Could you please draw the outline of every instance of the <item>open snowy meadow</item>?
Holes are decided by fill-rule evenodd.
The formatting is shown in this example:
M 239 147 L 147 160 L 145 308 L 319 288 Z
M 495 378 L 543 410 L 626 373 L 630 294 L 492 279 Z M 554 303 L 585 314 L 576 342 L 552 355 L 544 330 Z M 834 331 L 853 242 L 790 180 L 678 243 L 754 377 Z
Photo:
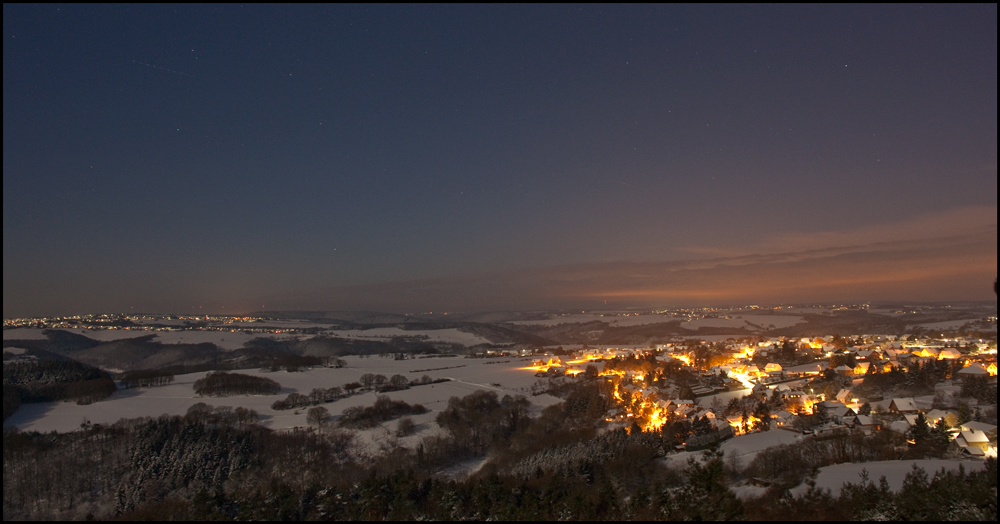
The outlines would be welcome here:
M 273 379 L 281 385 L 280 394 L 256 396 L 201 397 L 194 392 L 193 383 L 208 373 L 203 372 L 180 375 L 170 385 L 121 390 L 105 400 L 88 405 L 78 405 L 72 402 L 53 402 L 22 405 L 18 411 L 5 422 L 5 427 L 15 426 L 24 431 L 74 431 L 85 421 L 95 424 L 111 424 L 122 418 L 166 415 L 184 415 L 191 406 L 201 402 L 213 406 L 245 407 L 259 412 L 261 425 L 273 429 L 283 429 L 306 426 L 306 408 L 280 411 L 271 409 L 272 403 L 292 393 L 308 394 L 314 388 L 328 388 L 358 381 L 364 373 L 380 374 L 389 377 L 399 374 L 410 380 L 419 379 L 425 375 L 433 379 L 448 378 L 452 381 L 415 386 L 405 390 L 382 393 L 393 399 L 422 405 L 428 409 L 428 413 L 411 417 L 417 425 L 418 433 L 408 438 L 416 442 L 423 433 L 437 430 L 433 421 L 438 412 L 446 408 L 450 396 L 462 397 L 478 390 L 494 391 L 501 397 L 506 394 L 526 396 L 532 403 L 533 414 L 561 400 L 546 394 L 531 396 L 530 387 L 539 380 L 532 371 L 521 369 L 530 365 L 531 358 L 478 359 L 453 357 L 394 360 L 390 358 L 348 356 L 343 358 L 348 364 L 342 368 L 310 368 L 298 372 L 250 370 L 238 370 L 234 372 Z M 355 406 L 370 406 L 375 402 L 376 392 L 365 392 L 323 404 L 335 419 L 346 409 Z M 397 421 L 390 421 L 384 426 L 393 426 Z

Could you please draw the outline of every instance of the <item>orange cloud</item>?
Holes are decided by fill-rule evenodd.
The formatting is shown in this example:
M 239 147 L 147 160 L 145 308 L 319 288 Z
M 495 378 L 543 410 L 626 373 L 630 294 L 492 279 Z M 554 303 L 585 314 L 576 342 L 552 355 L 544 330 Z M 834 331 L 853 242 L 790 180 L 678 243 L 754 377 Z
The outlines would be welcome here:
M 266 298 L 268 304 L 321 309 L 375 309 L 401 311 L 437 309 L 466 310 L 580 307 L 612 300 L 634 304 L 675 305 L 798 302 L 906 300 L 918 301 L 993 300 L 992 281 L 996 278 L 997 258 L 996 209 L 971 208 L 903 223 L 802 237 L 787 235 L 766 241 L 757 252 L 735 256 L 659 262 L 630 262 L 570 265 L 474 276 L 335 288 L 315 292 Z M 803 249 L 769 249 L 769 244 Z

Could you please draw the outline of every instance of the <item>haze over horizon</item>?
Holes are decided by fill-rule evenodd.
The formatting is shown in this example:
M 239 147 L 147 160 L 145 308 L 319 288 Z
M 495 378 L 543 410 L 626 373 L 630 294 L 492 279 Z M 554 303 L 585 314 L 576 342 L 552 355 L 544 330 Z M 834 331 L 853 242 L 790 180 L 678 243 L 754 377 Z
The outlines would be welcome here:
M 585 308 L 603 304 L 702 305 L 749 303 L 996 300 L 991 285 L 997 275 L 997 5 L 738 6 L 443 6 L 236 6 L 4 5 L 4 317 L 110 312 L 231 313 L 286 309 L 371 309 L 389 311 Z

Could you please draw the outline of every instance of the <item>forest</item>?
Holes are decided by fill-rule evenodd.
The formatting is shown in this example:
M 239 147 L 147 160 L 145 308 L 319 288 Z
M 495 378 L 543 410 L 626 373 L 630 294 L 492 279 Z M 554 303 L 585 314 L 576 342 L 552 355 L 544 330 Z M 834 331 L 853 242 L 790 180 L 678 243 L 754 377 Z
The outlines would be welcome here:
M 33 360 L 5 362 L 3 368 L 3 415 L 5 420 L 16 411 L 22 403 L 67 400 L 85 404 L 105 399 L 117 390 L 115 382 L 107 372 L 82 363 L 66 359 L 67 360 Z
M 218 397 L 240 395 L 273 395 L 278 393 L 281 388 L 280 384 L 273 380 L 263 377 L 257 377 L 244 374 L 221 371 L 209 372 L 205 377 L 195 381 L 193 387 L 195 393 L 204 396 L 213 396 Z

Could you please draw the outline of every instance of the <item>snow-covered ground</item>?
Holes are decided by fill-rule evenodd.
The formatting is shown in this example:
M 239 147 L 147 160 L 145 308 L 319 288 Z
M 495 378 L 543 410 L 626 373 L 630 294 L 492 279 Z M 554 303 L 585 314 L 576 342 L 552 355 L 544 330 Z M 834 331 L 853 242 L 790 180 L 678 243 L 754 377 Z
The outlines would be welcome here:
M 970 318 L 968 319 L 964 319 L 916 324 L 908 327 L 918 326 L 926 329 L 935 330 L 941 329 L 942 330 L 957 329 L 970 322 L 980 320 L 980 318 Z
M 323 333 L 328 336 L 352 339 L 387 341 L 396 337 L 426 337 L 430 341 L 454 343 L 471 346 L 490 342 L 489 340 L 474 334 L 462 332 L 455 328 L 431 330 L 405 330 L 395 327 L 386 327 L 363 330 L 331 330 Z
M 868 313 L 875 314 L 896 317 L 903 316 L 910 313 L 909 311 L 896 309 L 872 308 L 868 309 Z
M 740 467 L 746 467 L 760 451 L 775 446 L 792 443 L 802 438 L 799 434 L 793 432 L 778 430 L 772 430 L 733 437 L 722 442 L 719 448 L 724 454 L 723 460 L 729 465 L 731 458 L 735 456 Z M 663 458 L 664 463 L 670 467 L 680 469 L 687 467 L 689 458 L 694 458 L 699 461 L 703 461 L 705 457 L 705 451 L 683 451 L 676 453 L 672 453 Z
M 728 316 L 731 318 L 706 318 L 694 319 L 681 323 L 681 327 L 694 330 L 703 327 L 716 327 L 737 328 L 745 326 L 751 329 L 754 328 L 750 324 L 766 327 L 774 326 L 776 328 L 781 328 L 793 326 L 802 322 L 804 317 L 796 315 L 763 315 L 739 314 Z
M 734 398 L 740 398 L 752 394 L 750 389 L 745 390 L 740 390 L 723 392 L 694 399 L 696 404 L 704 408 L 711 408 L 713 403 L 717 398 L 723 408 Z
M 702 327 L 711 328 L 738 328 L 748 326 L 743 318 L 697 318 L 680 323 L 680 327 L 687 329 L 696 330 Z
M 33 328 L 19 328 L 15 329 L 7 329 L 3 330 L 3 340 L 35 340 L 44 339 L 48 338 L 42 333 L 45 330 Z
M 735 486 L 730 486 L 729 489 L 739 498 L 743 500 L 761 496 L 767 491 L 767 488 L 750 484 L 742 484 Z
M 975 471 L 984 467 L 984 462 L 979 460 L 911 460 L 907 461 L 888 461 L 841 464 L 820 468 L 816 481 L 816 488 L 829 490 L 836 497 L 845 483 L 860 483 L 862 470 L 867 470 L 869 479 L 877 485 L 884 474 L 892 491 L 898 491 L 902 488 L 905 477 L 912 469 L 913 465 L 925 470 L 930 478 L 938 471 L 944 468 L 949 471 L 957 472 L 960 466 L 964 466 L 966 471 Z M 797 495 L 803 494 L 808 490 L 808 486 L 801 484 L 791 490 L 792 494 Z
M 739 462 L 740 467 L 746 467 L 759 452 L 770 447 L 793 443 L 800 439 L 801 435 L 794 432 L 779 430 L 774 430 L 763 432 L 753 433 L 734 437 L 723 442 L 719 449 L 725 453 L 725 459 L 728 463 L 730 457 L 735 456 Z
M 556 316 L 542 320 L 536 320 L 514 321 L 509 323 L 517 325 L 530 325 L 551 326 L 568 323 L 582 323 L 596 321 L 604 322 L 616 327 L 631 326 L 668 322 L 683 319 L 669 315 L 648 313 L 643 314 L 635 313 L 624 314 L 604 313 L 582 313 Z
M 106 400 L 85 406 L 69 402 L 59 402 L 24 404 L 4 425 L 42 432 L 75 430 L 85 420 L 95 423 L 110 424 L 120 419 L 144 416 L 183 415 L 192 405 L 201 402 L 214 406 L 244 407 L 256 410 L 261 416 L 261 425 L 274 429 L 306 426 L 306 409 L 274 411 L 270 408 L 271 404 L 293 392 L 307 394 L 315 387 L 329 388 L 357 381 L 365 372 L 389 376 L 401 374 L 412 380 L 426 375 L 432 378 L 452 378 L 450 382 L 418 386 L 406 390 L 386 393 L 391 398 L 425 406 L 430 413 L 412 417 L 420 430 L 434 430 L 433 420 L 437 413 L 447 407 L 448 399 L 453 396 L 461 397 L 478 390 L 494 390 L 499 396 L 521 394 L 531 399 L 534 416 L 543 408 L 562 401 L 548 395 L 530 396 L 530 387 L 538 380 L 532 371 L 520 369 L 531 364 L 518 358 L 501 364 L 495 359 L 434 358 L 399 360 L 350 356 L 345 358 L 348 364 L 345 368 L 314 368 L 299 372 L 263 372 L 259 370 L 241 370 L 237 372 L 273 379 L 282 385 L 279 395 L 264 396 L 198 397 L 193 390 L 193 383 L 208 374 L 204 372 L 178 375 L 170 385 L 119 391 Z M 371 406 L 377 394 L 370 392 L 356 395 L 323 405 L 336 417 L 351 406 Z M 393 421 L 385 426 L 395 428 Z
M 165 331 L 143 330 L 69 328 L 63 330 L 101 341 L 109 341 L 147 336 L 151 334 L 156 334 L 155 341 L 167 344 L 187 343 L 192 344 L 210 342 L 229 350 L 241 348 L 247 341 L 259 337 L 265 337 L 278 339 L 289 338 L 307 338 L 311 336 L 264 333 L 253 333 L 199 330 Z M 363 330 L 324 330 L 324 336 L 387 342 L 396 337 L 420 337 L 432 342 L 454 343 L 471 346 L 490 342 L 489 340 L 474 334 L 462 332 L 455 328 L 431 330 L 405 330 L 394 327 Z M 21 328 L 3 331 L 3 340 L 32 340 L 45 339 L 44 330 L 33 328 Z M 221 327 L 236 329 L 245 328 L 286 327 L 329 327 L 323 324 L 283 321 L 280 325 L 247 323 L 243 326 L 237 324 L 225 325 Z
M 489 459 L 486 457 L 478 457 L 460 463 L 440 471 L 438 475 L 447 479 L 460 481 L 464 480 L 481 469 Z
M 228 327 L 263 328 L 297 329 L 316 328 L 323 328 L 331 326 L 332 322 L 314 322 L 302 320 L 263 320 L 260 322 L 243 322 L 223 323 L 211 324 L 215 326 Z
M 157 324 L 167 326 L 177 326 L 179 327 L 191 322 L 191 320 L 173 319 L 151 319 L 138 319 L 133 321 L 133 323 L 143 325 L 147 324 L 150 325 Z
M 158 332 L 155 341 L 167 344 L 194 344 L 210 342 L 226 350 L 233 350 L 242 348 L 247 341 L 263 336 L 276 339 L 291 338 L 297 337 L 269 334 L 264 334 L 233 332 L 218 332 L 194 330 L 192 331 Z
M 84 336 L 94 340 L 102 341 L 103 342 L 135 338 L 157 334 L 157 331 L 135 330 L 109 329 L 95 329 L 69 328 L 61 330 Z M 40 332 L 44 330 L 36 330 Z

